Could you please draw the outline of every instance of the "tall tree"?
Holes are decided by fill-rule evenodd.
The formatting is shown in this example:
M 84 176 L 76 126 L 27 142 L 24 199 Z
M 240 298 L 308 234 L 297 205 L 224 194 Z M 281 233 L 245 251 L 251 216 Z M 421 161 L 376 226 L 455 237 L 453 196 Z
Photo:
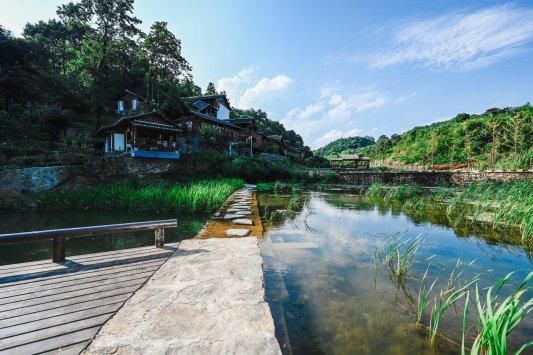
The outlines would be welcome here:
M 164 80 L 173 80 L 178 81 L 181 79 L 191 79 L 191 66 L 181 54 L 181 41 L 175 37 L 173 33 L 168 30 L 166 22 L 155 22 L 151 27 L 150 31 L 143 42 L 142 48 L 144 49 L 148 63 L 148 68 L 146 88 L 146 97 L 153 101 L 159 83 Z
M 217 93 L 214 83 L 210 82 L 209 82 L 206 89 L 205 95 L 216 95 Z
M 58 8 L 58 13 L 63 21 L 78 28 L 87 28 L 88 39 L 84 40 L 81 47 L 77 52 L 76 69 L 84 80 L 85 85 L 92 89 L 90 95 L 93 107 L 97 115 L 97 126 L 100 125 L 101 116 L 105 108 L 106 101 L 113 93 L 117 91 L 115 78 L 118 73 L 128 70 L 126 66 L 131 63 L 132 49 L 135 45 L 134 37 L 143 34 L 136 26 L 142 22 L 132 15 L 134 0 L 83 0 L 78 3 L 69 3 Z M 124 61 L 125 56 L 128 60 Z

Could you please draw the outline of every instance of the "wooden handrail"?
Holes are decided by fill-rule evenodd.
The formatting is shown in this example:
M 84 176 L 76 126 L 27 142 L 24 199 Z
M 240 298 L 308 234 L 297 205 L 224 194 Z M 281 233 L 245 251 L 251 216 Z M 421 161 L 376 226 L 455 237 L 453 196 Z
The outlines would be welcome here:
M 0 234 L 0 245 L 21 243 L 39 240 L 53 240 L 53 262 L 60 262 L 65 260 L 65 249 L 66 245 L 65 240 L 69 238 L 80 237 L 95 236 L 114 233 L 142 231 L 145 230 L 155 230 L 155 247 L 164 247 L 164 229 L 167 228 L 177 227 L 177 219 L 163 220 L 138 222 L 108 225 L 81 227 L 17 233 Z

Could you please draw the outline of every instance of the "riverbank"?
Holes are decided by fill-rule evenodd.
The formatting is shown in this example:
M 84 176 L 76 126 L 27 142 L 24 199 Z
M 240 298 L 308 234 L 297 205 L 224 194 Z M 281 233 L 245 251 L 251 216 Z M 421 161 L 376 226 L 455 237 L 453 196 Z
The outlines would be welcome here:
M 184 212 L 188 213 L 205 212 L 213 212 L 226 201 L 229 196 L 244 185 L 244 181 L 240 179 L 227 178 L 223 179 L 198 180 L 187 183 L 176 183 L 169 180 L 125 180 L 118 182 L 95 186 L 80 187 L 72 189 L 57 189 L 45 191 L 34 196 L 35 203 L 38 208 L 64 210 L 68 209 L 91 210 L 114 210 L 137 211 L 148 211 L 156 213 L 169 212 Z
M 471 184 L 464 188 L 455 186 L 445 187 L 425 188 L 416 184 L 408 184 L 397 186 L 381 184 L 373 184 L 363 192 L 370 196 L 382 198 L 386 200 L 397 200 L 405 203 L 408 209 L 416 209 L 425 208 L 439 204 L 445 204 L 446 214 L 451 223 L 455 225 L 461 223 L 482 223 L 487 224 L 496 229 L 498 228 L 513 227 L 518 228 L 521 234 L 521 241 L 523 245 L 531 249 L 533 242 L 533 182 L 525 181 L 504 183 L 485 183 Z

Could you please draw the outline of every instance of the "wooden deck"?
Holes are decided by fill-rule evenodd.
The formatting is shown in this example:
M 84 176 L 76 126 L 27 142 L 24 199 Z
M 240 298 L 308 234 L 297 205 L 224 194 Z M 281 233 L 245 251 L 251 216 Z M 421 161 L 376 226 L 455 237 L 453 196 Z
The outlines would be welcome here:
M 0 266 L 0 354 L 16 354 L 45 353 L 78 354 L 90 341 L 106 321 L 113 316 L 130 296 L 144 284 L 147 280 L 167 259 L 177 249 L 177 243 L 169 243 L 163 248 L 157 248 L 153 246 L 77 256 L 69 258 L 61 264 L 56 264 L 49 261 L 40 261 Z

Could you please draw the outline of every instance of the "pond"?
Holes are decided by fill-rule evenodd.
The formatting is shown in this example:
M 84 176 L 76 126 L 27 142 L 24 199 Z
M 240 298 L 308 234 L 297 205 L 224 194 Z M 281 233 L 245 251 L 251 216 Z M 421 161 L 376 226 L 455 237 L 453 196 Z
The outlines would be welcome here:
M 461 279 L 468 280 L 479 274 L 481 288 L 489 286 L 513 272 L 511 290 L 532 270 L 531 256 L 521 245 L 511 245 L 499 242 L 499 232 L 482 227 L 450 226 L 442 208 L 414 211 L 406 211 L 400 203 L 391 203 L 343 192 L 312 192 L 307 204 L 295 216 L 278 220 L 268 217 L 275 211 L 287 208 L 288 195 L 263 192 L 259 194 L 259 204 L 267 228 L 261 247 L 264 263 L 266 294 L 275 319 L 277 336 L 284 353 L 305 354 L 361 354 L 412 354 L 459 353 L 462 330 L 463 304 L 458 303 L 444 314 L 438 330 L 451 341 L 439 339 L 437 348 L 429 346 L 425 328 L 415 326 L 418 292 L 424 272 L 428 270 L 427 280 L 431 282 L 437 278 L 434 290 L 444 290 L 458 259 L 463 262 Z M 410 275 L 400 282 L 379 259 L 374 259 L 376 248 L 385 240 L 422 237 Z M 527 316 L 510 338 L 512 350 L 532 339 L 533 322 Z M 472 343 L 473 334 L 471 330 L 467 333 L 467 345 Z M 475 315 L 471 311 L 469 324 L 474 327 Z M 426 325 L 430 318 L 427 310 L 422 321 Z M 529 290 L 524 299 L 532 298 Z M 504 289 L 502 296 L 512 291 Z M 469 267 L 464 264 L 476 260 Z
M 136 213 L 116 211 L 64 211 L 28 210 L 27 211 L 7 212 L 0 213 L 0 234 L 52 229 L 123 223 L 178 218 L 178 229 L 168 229 L 165 234 L 165 242 L 171 242 L 191 238 L 196 234 L 210 216 L 206 214 L 192 215 L 188 214 L 178 215 L 174 213 L 155 214 L 151 213 Z M 154 231 L 135 232 L 114 234 L 107 236 L 101 236 L 68 239 L 66 251 L 67 256 L 101 252 L 153 245 L 154 241 Z M 0 245 L 0 265 L 40 260 L 51 259 L 52 255 L 52 241 L 41 241 L 14 245 Z

